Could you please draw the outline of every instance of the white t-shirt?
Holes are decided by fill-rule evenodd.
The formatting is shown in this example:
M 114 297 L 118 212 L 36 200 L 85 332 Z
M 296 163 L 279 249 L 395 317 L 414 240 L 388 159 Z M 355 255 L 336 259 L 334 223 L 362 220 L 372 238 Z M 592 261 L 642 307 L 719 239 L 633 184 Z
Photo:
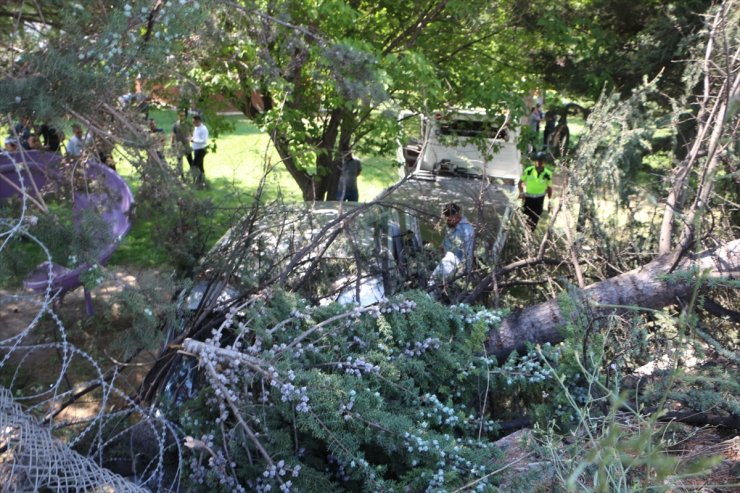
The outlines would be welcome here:
M 207 147 L 208 136 L 209 136 L 208 130 L 205 125 L 201 123 L 201 125 L 194 127 L 193 131 L 192 144 L 192 148 L 195 150 L 203 149 Z
M 80 157 L 82 153 L 83 147 L 89 144 L 91 139 L 89 134 L 86 134 L 84 138 L 80 139 L 77 135 L 73 135 L 68 141 L 66 145 L 67 155 L 74 157 Z

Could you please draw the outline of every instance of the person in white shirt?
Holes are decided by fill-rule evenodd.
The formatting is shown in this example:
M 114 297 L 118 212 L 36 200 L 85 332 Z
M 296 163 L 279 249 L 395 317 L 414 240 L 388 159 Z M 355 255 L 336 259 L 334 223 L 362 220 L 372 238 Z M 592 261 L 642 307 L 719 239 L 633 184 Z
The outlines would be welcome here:
M 193 163 L 192 165 L 195 184 L 205 188 L 204 158 L 206 154 L 206 150 L 208 143 L 208 130 L 199 115 L 194 115 L 192 119 L 194 128 L 191 140 L 193 152 Z
M 66 144 L 66 150 L 68 156 L 76 159 L 80 157 L 84 148 L 89 142 L 89 136 L 83 136 L 82 127 L 78 124 L 73 124 L 72 127 L 73 135 Z

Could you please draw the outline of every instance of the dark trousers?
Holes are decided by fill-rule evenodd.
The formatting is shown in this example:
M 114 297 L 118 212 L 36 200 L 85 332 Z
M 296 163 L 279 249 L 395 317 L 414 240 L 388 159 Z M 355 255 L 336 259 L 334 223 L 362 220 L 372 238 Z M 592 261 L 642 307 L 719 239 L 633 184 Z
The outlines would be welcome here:
M 350 186 L 344 187 L 340 183 L 340 186 L 337 192 L 337 201 L 343 201 L 358 202 L 359 198 L 359 193 L 358 189 L 356 185 L 354 187 Z
M 538 222 L 543 211 L 544 202 L 545 196 L 539 197 L 525 197 L 524 202 L 523 211 L 527 219 L 528 224 L 533 231 L 536 227 Z
M 206 149 L 194 149 L 194 155 L 192 165 L 194 175 L 194 179 L 196 183 L 205 183 L 204 164 L 203 164 L 206 153 Z

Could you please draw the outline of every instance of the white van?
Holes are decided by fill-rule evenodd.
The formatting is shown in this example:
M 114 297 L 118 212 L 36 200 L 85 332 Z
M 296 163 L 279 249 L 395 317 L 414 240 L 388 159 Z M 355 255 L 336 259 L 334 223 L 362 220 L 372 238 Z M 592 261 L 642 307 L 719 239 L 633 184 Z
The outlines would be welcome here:
M 426 172 L 438 175 L 450 175 L 487 178 L 507 191 L 513 193 L 521 174 L 521 154 L 517 147 L 517 133 L 506 126 L 506 117 L 491 118 L 481 111 L 469 110 L 457 110 L 446 113 L 438 112 L 430 116 L 420 115 L 409 112 L 402 112 L 398 117 L 410 135 L 416 134 L 414 120 L 418 120 L 418 136 L 414 136 L 404 145 L 399 146 L 397 158 L 404 168 L 405 174 L 416 172 Z

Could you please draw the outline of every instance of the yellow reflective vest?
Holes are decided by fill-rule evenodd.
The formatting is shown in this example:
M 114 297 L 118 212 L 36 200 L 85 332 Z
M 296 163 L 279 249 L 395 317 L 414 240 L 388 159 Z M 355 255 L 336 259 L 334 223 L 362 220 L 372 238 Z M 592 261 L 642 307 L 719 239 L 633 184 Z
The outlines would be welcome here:
M 524 169 L 521 180 L 525 188 L 525 195 L 529 197 L 539 197 L 544 196 L 548 188 L 551 184 L 552 178 L 552 171 L 546 168 L 539 174 L 535 166 L 533 165 Z

